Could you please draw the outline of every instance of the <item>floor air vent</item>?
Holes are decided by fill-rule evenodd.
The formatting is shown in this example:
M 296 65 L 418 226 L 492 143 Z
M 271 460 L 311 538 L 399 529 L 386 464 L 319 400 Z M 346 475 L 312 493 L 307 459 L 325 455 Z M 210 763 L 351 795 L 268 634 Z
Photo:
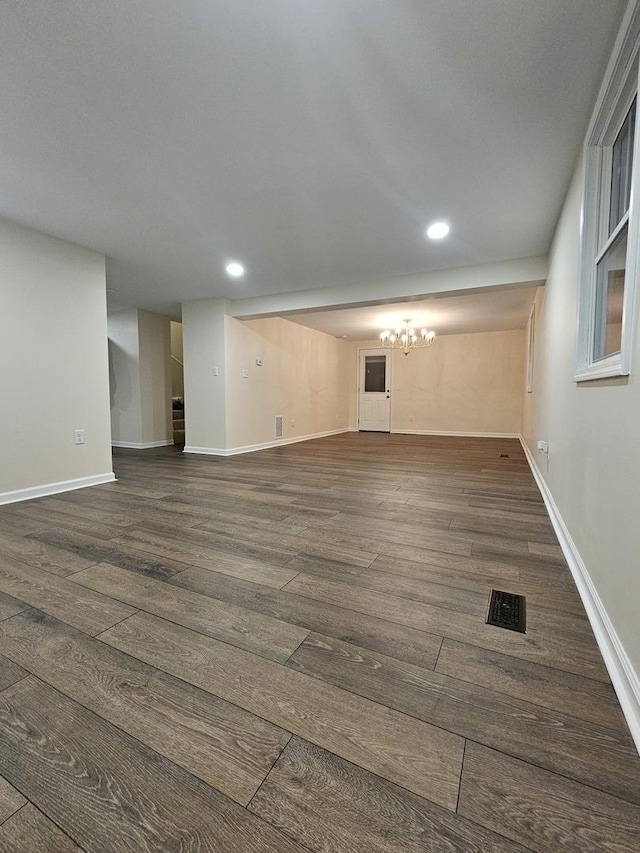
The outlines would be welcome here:
M 492 589 L 486 623 L 488 624 L 522 633 L 526 633 L 526 602 L 524 596 Z
M 275 437 L 282 437 L 283 433 L 283 416 L 276 416 L 274 419 L 274 431 Z
M 506 458 L 506 459 L 510 458 L 509 454 L 503 453 L 501 455 L 500 453 L 500 458 Z

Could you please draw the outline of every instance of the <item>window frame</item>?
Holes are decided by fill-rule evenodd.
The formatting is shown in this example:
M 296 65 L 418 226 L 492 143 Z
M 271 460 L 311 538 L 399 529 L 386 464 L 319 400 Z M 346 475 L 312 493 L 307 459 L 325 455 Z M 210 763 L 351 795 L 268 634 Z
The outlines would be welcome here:
M 628 7 L 591 121 L 585 142 L 583 192 L 581 212 L 580 265 L 575 370 L 574 381 L 581 382 L 630 374 L 636 295 L 640 276 L 640 102 L 636 106 L 630 200 L 628 209 L 612 233 L 608 234 L 611 197 L 611 182 L 613 162 L 613 146 L 635 99 L 639 96 L 640 0 Z M 594 358 L 597 310 L 597 264 L 625 227 L 627 231 L 627 248 L 620 351 L 598 359 Z

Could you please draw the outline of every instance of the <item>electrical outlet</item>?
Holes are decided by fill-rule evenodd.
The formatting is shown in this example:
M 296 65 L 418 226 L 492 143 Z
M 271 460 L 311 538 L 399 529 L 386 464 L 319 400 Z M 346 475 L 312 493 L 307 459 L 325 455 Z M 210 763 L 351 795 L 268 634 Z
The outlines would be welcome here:
M 74 442 L 77 446 L 85 443 L 85 429 L 75 429 L 74 432 Z
M 213 375 L 214 377 L 218 377 L 219 375 L 219 368 L 216 366 L 214 366 L 213 369 Z
M 244 379 L 248 379 L 249 377 L 249 370 L 247 369 L 243 369 L 242 372 L 242 378 Z

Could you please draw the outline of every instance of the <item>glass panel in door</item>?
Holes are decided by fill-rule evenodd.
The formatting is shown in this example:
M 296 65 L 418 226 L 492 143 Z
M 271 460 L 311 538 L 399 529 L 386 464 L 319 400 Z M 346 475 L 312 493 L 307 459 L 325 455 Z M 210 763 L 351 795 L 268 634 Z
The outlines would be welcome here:
M 365 356 L 365 363 L 364 391 L 378 393 L 386 391 L 386 356 Z

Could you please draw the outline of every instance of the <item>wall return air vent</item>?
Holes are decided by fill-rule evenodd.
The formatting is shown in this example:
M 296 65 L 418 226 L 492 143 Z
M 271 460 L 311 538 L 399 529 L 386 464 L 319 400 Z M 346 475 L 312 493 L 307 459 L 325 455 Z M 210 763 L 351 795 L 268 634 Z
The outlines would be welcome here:
M 282 437 L 283 433 L 283 416 L 276 416 L 274 419 L 274 434 L 276 438 Z

